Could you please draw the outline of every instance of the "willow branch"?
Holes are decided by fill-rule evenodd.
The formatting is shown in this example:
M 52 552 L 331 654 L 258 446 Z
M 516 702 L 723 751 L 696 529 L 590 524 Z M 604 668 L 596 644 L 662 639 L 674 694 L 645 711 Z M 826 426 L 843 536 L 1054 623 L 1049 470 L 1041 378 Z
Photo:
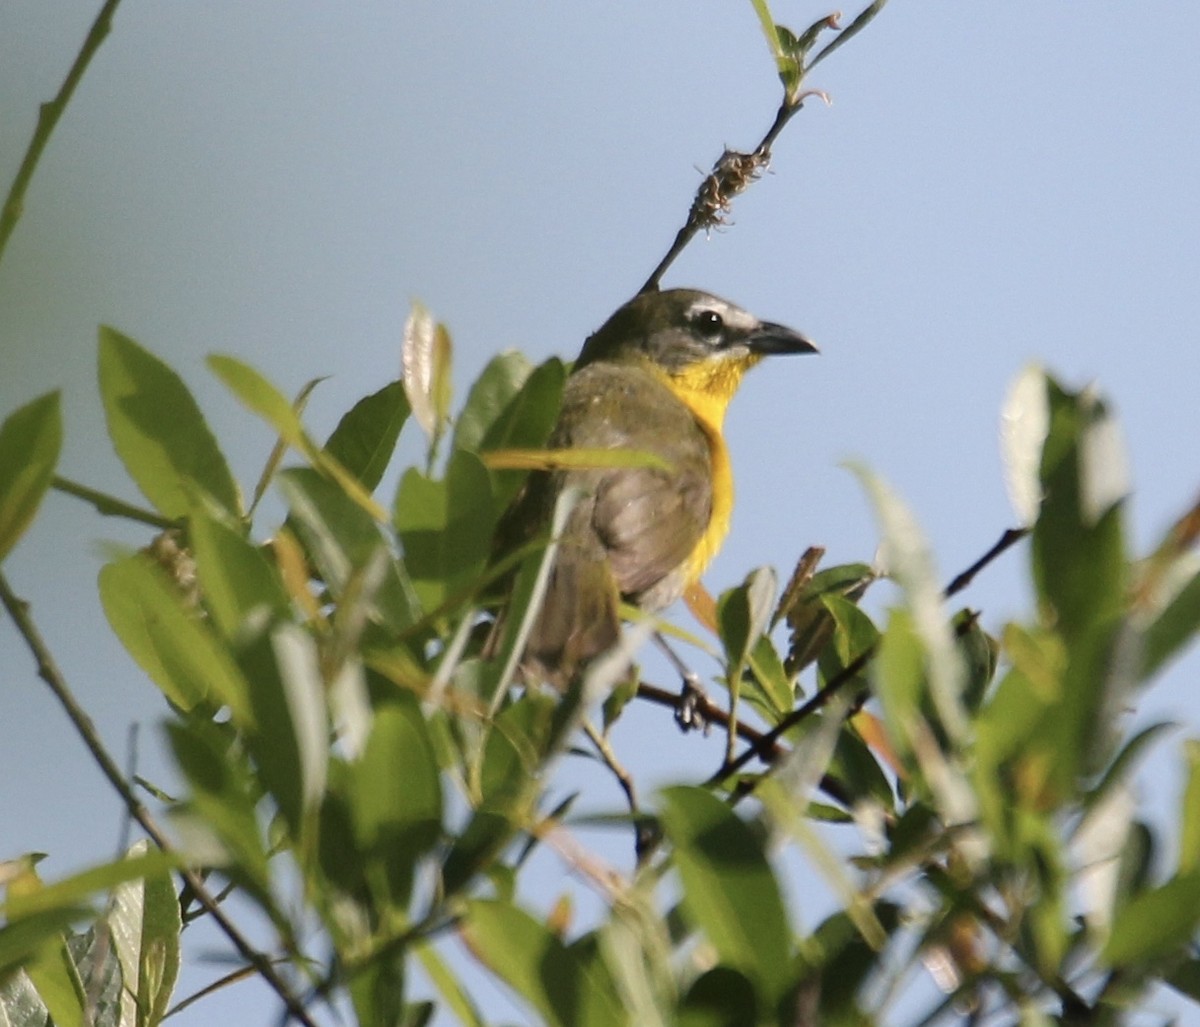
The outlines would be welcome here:
M 130 815 L 159 849 L 165 852 L 174 852 L 170 841 L 138 798 L 132 787 L 100 738 L 93 722 L 74 696 L 29 613 L 29 604 L 14 594 L 5 576 L 0 572 L 0 602 L 8 613 L 35 660 L 38 675 L 48 686 L 65 711 L 72 725 L 100 769 L 120 798 Z M 255 948 L 226 914 L 208 890 L 196 871 L 182 867 L 179 872 L 197 899 L 205 908 L 237 951 L 266 982 L 283 1002 L 290 1016 L 306 1027 L 317 1027 L 304 1006 L 277 971 L 268 956 Z
M 719 784 L 757 758 L 769 763 L 777 758 L 780 739 L 792 728 L 821 709 L 839 692 L 863 672 L 877 653 L 878 645 L 870 645 L 839 672 L 808 701 L 788 714 L 773 728 L 751 742 L 739 756 L 719 769 L 707 782 L 710 787 Z M 948 599 L 968 586 L 977 574 L 1028 533 L 1028 528 L 1006 529 L 998 542 L 968 568 L 956 576 L 943 591 L 943 597 Z M 973 618 L 964 623 L 964 627 L 975 624 Z
M 179 522 L 171 520 L 153 512 L 126 502 L 117 498 L 56 474 L 50 483 L 54 489 L 89 503 L 102 515 L 121 517 L 164 530 L 179 526 Z
M 873 0 L 838 36 L 801 69 L 792 85 L 785 84 L 784 95 L 771 125 L 755 147 L 749 152 L 725 149 L 698 188 L 685 223 L 678 231 L 672 244 L 639 291 L 646 292 L 657 290 L 665 272 L 697 234 L 727 224 L 733 200 L 759 178 L 769 165 L 772 146 L 787 124 L 803 108 L 805 99 L 815 95 L 829 101 L 825 94 L 815 90 L 799 91 L 799 83 L 810 70 L 869 24 L 884 6 L 887 0 Z M 837 15 L 821 20 L 831 27 L 836 27 Z
M 39 110 L 37 126 L 0 213 L 0 258 L 23 211 L 25 194 L 33 174 L 55 128 L 93 57 L 111 30 L 112 19 L 120 0 L 106 0 L 93 23 L 83 44 L 58 93 L 52 101 L 42 104 Z

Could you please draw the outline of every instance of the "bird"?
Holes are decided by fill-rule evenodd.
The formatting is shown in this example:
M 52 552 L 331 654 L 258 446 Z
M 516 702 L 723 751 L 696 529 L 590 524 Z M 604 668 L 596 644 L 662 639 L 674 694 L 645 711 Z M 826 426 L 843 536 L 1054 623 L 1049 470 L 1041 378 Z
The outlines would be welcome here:
M 745 373 L 768 355 L 817 353 L 814 343 L 795 330 L 757 317 L 733 303 L 701 290 L 681 288 L 640 293 L 617 310 L 586 341 L 565 383 L 559 415 L 546 445 L 549 450 L 631 450 L 648 458 L 629 466 L 566 467 L 532 472 L 500 526 L 504 537 L 525 541 L 547 525 L 558 498 L 566 488 L 578 489 L 578 498 L 560 534 L 545 593 L 522 658 L 522 672 L 561 688 L 619 638 L 621 600 L 651 614 L 670 606 L 702 575 L 728 534 L 733 504 L 732 468 L 723 429 L 726 410 Z

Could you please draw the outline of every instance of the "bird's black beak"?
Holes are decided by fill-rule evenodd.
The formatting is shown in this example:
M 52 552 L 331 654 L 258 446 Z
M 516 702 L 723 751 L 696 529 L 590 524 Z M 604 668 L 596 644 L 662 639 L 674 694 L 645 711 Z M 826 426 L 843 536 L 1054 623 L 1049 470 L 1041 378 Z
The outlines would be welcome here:
M 765 355 L 781 354 L 818 353 L 817 347 L 803 335 L 783 325 L 770 322 L 762 322 L 743 340 L 752 352 Z

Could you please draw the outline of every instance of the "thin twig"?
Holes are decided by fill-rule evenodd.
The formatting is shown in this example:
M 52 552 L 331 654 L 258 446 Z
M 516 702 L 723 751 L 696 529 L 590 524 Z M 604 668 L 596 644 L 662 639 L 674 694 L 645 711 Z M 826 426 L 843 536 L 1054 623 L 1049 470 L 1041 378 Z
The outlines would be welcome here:
M 698 233 L 726 223 L 733 200 L 764 172 L 770 163 L 772 146 L 787 124 L 803 107 L 806 98 L 815 95 L 829 99 L 818 91 L 796 92 L 785 84 L 784 95 L 770 127 L 752 151 L 744 152 L 726 148 L 698 187 L 686 220 L 666 253 L 639 291 L 643 293 L 657 290 L 666 271 Z M 887 0 L 874 0 L 862 12 L 805 66 L 796 81 L 796 88 L 811 69 L 864 28 L 881 10 Z M 830 27 L 837 23 L 829 19 Z
M 34 172 L 55 127 L 65 110 L 89 63 L 110 31 L 113 17 L 120 0 L 106 0 L 93 23 L 83 44 L 54 100 L 40 105 L 37 126 L 0 213 L 0 256 L 2 256 L 9 238 L 23 211 L 25 194 Z
M 710 787 L 719 784 L 757 757 L 771 763 L 777 756 L 777 745 L 786 732 L 822 708 L 843 688 L 864 670 L 877 653 L 878 645 L 872 645 L 865 649 L 838 673 L 806 703 L 792 711 L 778 724 L 750 744 L 736 759 L 720 768 L 707 782 Z M 998 542 L 968 568 L 956 576 L 944 590 L 943 596 L 948 599 L 966 587 L 980 571 L 1028 533 L 1028 528 L 1006 529 Z
M 756 757 L 770 765 L 788 754 L 788 750 L 776 739 L 767 739 L 766 733 L 740 720 L 736 726 L 736 735 L 748 742 Z M 730 721 L 727 712 L 701 692 L 692 699 L 698 720 L 714 723 L 728 730 Z M 680 700 L 679 693 L 645 682 L 639 682 L 637 693 L 639 698 L 669 708 L 676 708 Z M 821 789 L 835 801 L 848 805 L 850 798 L 839 782 L 832 777 L 824 776 L 820 785 Z
M 164 530 L 177 527 L 178 523 L 156 513 L 134 505 L 61 476 L 55 475 L 50 485 L 57 490 L 89 503 L 102 515 L 122 517 Z
M 633 822 L 635 849 L 635 854 L 640 862 L 647 849 L 654 844 L 653 831 L 649 830 L 641 815 L 634 779 L 620 761 L 608 738 L 589 720 L 584 719 L 583 728 L 601 759 L 616 779 L 625 794 Z
M 75 698 L 29 613 L 29 604 L 13 593 L 5 576 L 0 572 L 0 600 L 35 659 L 38 674 L 61 704 L 76 731 L 100 769 L 121 799 L 129 813 L 140 825 L 157 847 L 164 852 L 174 852 L 170 841 L 138 798 L 113 758 L 104 745 L 91 719 Z M 269 957 L 251 944 L 207 890 L 198 873 L 188 868 L 180 868 L 179 873 L 237 951 L 259 974 L 283 1002 L 289 1015 L 306 1027 L 318 1027 L 303 1005 L 274 967 Z
M 685 223 L 678 231 L 672 244 L 639 291 L 643 293 L 657 290 L 665 272 L 698 233 L 724 224 L 734 199 L 762 174 L 770 162 L 770 147 L 785 125 L 803 107 L 803 97 L 792 101 L 786 94 L 770 127 L 754 149 L 748 153 L 726 148 L 698 187 Z
M 944 597 L 949 598 L 968 587 L 978 573 L 1005 551 L 1029 534 L 1030 528 L 1015 528 L 1006 530 L 996 544 L 974 563 L 955 577 L 946 588 L 944 592 Z
M 252 976 L 255 972 L 252 967 L 239 967 L 178 1002 L 164 1014 L 162 1019 L 165 1020 L 183 1011 L 191 1005 L 223 988 Z
M 739 757 L 723 766 L 708 780 L 707 785 L 711 787 L 719 784 L 738 771 L 753 759 L 760 758 L 760 750 L 765 752 L 772 751 L 783 736 L 792 728 L 825 706 L 848 682 L 853 680 L 864 670 L 876 653 L 877 646 L 873 645 L 866 648 L 805 703 L 791 712 L 772 729 L 763 734 L 759 742 L 751 744 Z

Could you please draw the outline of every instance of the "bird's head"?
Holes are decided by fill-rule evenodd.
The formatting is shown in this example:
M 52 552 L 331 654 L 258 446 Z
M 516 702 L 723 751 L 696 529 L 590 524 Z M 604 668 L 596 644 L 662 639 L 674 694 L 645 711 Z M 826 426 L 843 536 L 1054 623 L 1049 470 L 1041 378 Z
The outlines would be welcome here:
M 817 353 L 813 343 L 796 331 L 774 322 L 762 321 L 744 309 L 711 294 L 690 288 L 642 293 L 617 310 L 600 329 L 587 340 L 575 367 L 601 361 L 647 364 L 670 380 L 675 390 L 701 398 L 723 410 L 737 388 L 744 373 L 768 354 Z

